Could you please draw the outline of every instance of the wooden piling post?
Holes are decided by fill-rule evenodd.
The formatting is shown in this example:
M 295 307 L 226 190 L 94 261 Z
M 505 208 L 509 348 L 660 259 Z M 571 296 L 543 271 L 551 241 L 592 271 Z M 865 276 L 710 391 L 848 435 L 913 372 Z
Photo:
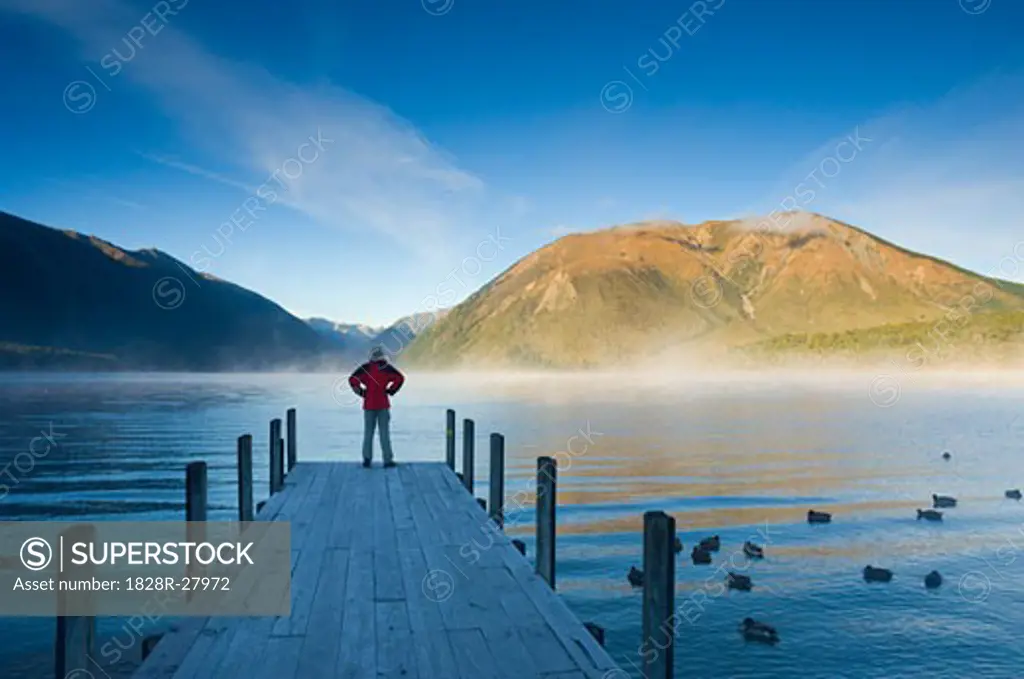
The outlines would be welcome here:
M 279 491 L 283 490 L 286 473 L 286 462 L 285 439 L 282 437 L 278 439 L 276 453 L 278 459 L 277 460 L 276 464 L 280 472 L 280 480 Z
M 463 484 L 472 495 L 474 483 L 474 456 L 475 428 L 474 421 L 470 419 L 464 419 L 463 424 Z
M 556 527 L 556 478 L 557 468 L 554 458 L 545 456 L 538 458 L 538 471 L 536 497 L 536 571 L 549 585 L 553 590 L 555 587 L 555 549 Z
M 208 478 L 206 462 L 202 461 L 189 463 L 186 467 L 186 522 L 202 522 L 207 521 Z
M 189 542 L 200 543 L 205 541 L 206 533 L 204 524 L 207 520 L 208 512 L 208 481 L 207 464 L 203 461 L 189 463 L 186 467 L 186 523 L 186 535 Z M 192 559 L 186 567 L 186 575 L 190 577 L 197 576 L 203 569 Z M 193 589 L 186 592 L 186 599 L 191 601 L 194 593 Z
M 672 679 L 674 658 L 674 627 L 672 619 L 674 609 L 675 565 L 674 545 L 675 541 L 675 519 L 661 511 L 649 511 L 644 514 L 643 561 L 644 580 L 642 621 L 643 627 L 642 647 L 655 646 L 660 652 L 643 656 L 643 676 L 647 679 Z
M 270 421 L 269 444 L 269 490 L 271 495 L 275 494 L 283 488 L 283 479 L 284 473 L 282 456 L 280 455 L 279 442 L 281 438 L 281 421 L 278 417 Z
M 490 516 L 500 529 L 504 524 L 503 510 L 504 502 L 504 436 L 498 433 L 491 433 L 490 438 L 490 477 L 489 482 Z
M 296 423 L 297 413 L 296 408 L 289 408 L 286 413 L 287 472 L 291 473 L 297 462 L 297 421 Z
M 456 463 L 456 412 L 452 409 L 447 409 L 446 414 L 446 462 L 450 469 L 454 472 Z
M 238 438 L 237 444 L 238 506 L 240 522 L 249 522 L 254 520 L 253 501 L 252 439 L 251 434 L 246 434 Z
M 92 665 L 91 658 L 95 657 L 96 629 L 96 621 L 95 616 L 67 615 L 68 611 L 75 610 L 80 612 L 92 604 L 92 595 L 90 591 L 68 591 L 58 586 L 55 644 L 55 676 L 61 679 L 79 674 L 87 677 Z M 87 525 L 77 525 L 70 528 L 62 534 L 62 541 L 71 544 L 78 542 L 93 542 L 96 534 L 95 527 Z M 74 568 L 74 578 L 79 579 L 91 576 L 91 567 Z M 68 575 L 62 574 L 58 576 L 60 580 L 70 579 Z

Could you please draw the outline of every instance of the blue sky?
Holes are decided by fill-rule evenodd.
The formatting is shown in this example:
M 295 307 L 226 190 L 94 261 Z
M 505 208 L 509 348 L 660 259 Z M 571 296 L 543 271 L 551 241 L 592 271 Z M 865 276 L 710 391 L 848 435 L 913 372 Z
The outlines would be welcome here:
M 1024 4 L 1013 0 L 731 0 L 623 2 L 619 0 L 435 0 L 239 2 L 96 0 L 0 0 L 0 80 L 6 109 L 0 133 L 0 208 L 47 224 L 92 233 L 128 248 L 157 247 L 191 265 L 263 293 L 297 315 L 382 324 L 406 314 L 462 299 L 520 257 L 566 232 L 658 217 L 687 222 L 764 214 L 789 204 L 852 222 L 893 241 L 984 272 L 1024 281 L 1024 159 Z

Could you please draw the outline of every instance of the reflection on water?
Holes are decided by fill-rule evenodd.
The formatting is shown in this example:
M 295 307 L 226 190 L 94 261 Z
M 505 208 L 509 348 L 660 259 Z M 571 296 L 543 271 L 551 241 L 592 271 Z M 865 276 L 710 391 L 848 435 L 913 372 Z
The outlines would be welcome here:
M 900 401 L 890 408 L 875 408 L 866 394 L 873 375 L 822 382 L 820 377 L 720 380 L 563 375 L 463 378 L 413 375 L 397 400 L 391 427 L 399 460 L 442 460 L 444 408 L 453 406 L 461 417 L 474 418 L 481 452 L 491 430 L 505 433 L 509 493 L 528 497 L 538 455 L 555 455 L 559 462 L 558 587 L 578 616 L 606 627 L 609 650 L 630 672 L 640 641 L 640 597 L 624 579 L 630 565 L 640 565 L 642 513 L 653 508 L 672 513 L 686 548 L 679 558 L 677 602 L 685 620 L 679 630 L 678 677 L 1016 676 L 1024 655 L 1016 635 L 1024 619 L 1024 504 L 1003 498 L 1005 489 L 1024 485 L 1021 427 L 1015 410 L 1023 391 L 1009 381 L 906 385 Z M 0 505 L 6 519 L 181 519 L 184 466 L 197 458 L 209 463 L 211 518 L 232 519 L 235 511 L 235 438 L 253 433 L 257 500 L 266 495 L 268 420 L 298 407 L 300 459 L 358 459 L 361 416 L 335 400 L 335 375 L 255 376 L 0 376 L 0 453 L 9 490 Z M 0 664 L 3 677 L 40 677 L 49 669 L 52 620 L 0 620 L 6 653 Z M 783 637 L 778 648 L 750 646 L 736 634 L 736 623 L 748 614 L 772 622 Z M 940 525 L 916 520 L 916 509 L 930 506 L 931 493 L 956 495 L 961 502 Z M 689 547 L 708 534 L 720 534 L 723 546 L 710 567 L 690 563 Z M 524 538 L 532 555 L 533 513 L 528 509 L 508 516 L 508 532 Z M 863 583 L 860 572 L 867 563 L 893 569 L 896 578 L 886 585 Z M 721 583 L 727 569 L 752 576 L 753 592 L 726 592 Z M 740 549 L 748 538 L 765 545 L 767 559 L 751 564 Z M 835 513 L 830 525 L 807 525 L 809 507 Z M 946 580 L 938 591 L 924 590 L 923 576 L 937 568 Z M 487 456 L 478 453 L 478 494 L 486 496 Z M 116 634 L 121 621 L 104 620 L 104 634 Z

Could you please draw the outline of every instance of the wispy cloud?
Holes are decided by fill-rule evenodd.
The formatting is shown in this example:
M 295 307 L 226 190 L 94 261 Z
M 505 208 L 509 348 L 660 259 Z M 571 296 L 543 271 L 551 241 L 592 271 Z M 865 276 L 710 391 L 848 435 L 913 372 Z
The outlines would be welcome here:
M 928 252 L 986 273 L 1020 241 L 1020 226 L 1024 219 L 1024 78 L 999 74 L 968 87 L 956 89 L 937 101 L 903 106 L 841 131 L 805 156 L 802 161 L 784 171 L 774 189 L 743 214 L 764 215 L 787 207 L 786 197 L 798 197 L 796 208 L 836 217 L 871 230 L 912 249 Z M 869 139 L 848 163 L 825 160 L 836 156 L 836 146 L 852 134 Z M 814 193 L 811 200 L 799 200 L 798 189 L 801 185 Z M 841 150 L 844 159 L 853 156 L 852 146 Z
M 285 204 L 319 222 L 348 229 L 378 232 L 422 253 L 440 255 L 446 236 L 469 223 L 485 189 L 483 182 L 425 139 L 412 125 L 388 109 L 347 90 L 331 86 L 309 87 L 288 83 L 263 70 L 226 60 L 212 53 L 179 30 L 173 17 L 169 17 L 157 35 L 147 35 L 142 46 L 110 82 L 111 87 L 125 83 L 148 91 L 171 119 L 178 123 L 189 157 L 169 152 L 148 153 L 149 160 L 245 191 L 260 186 L 308 137 L 320 131 L 334 143 L 289 186 Z M 0 8 L 28 14 L 64 29 L 81 43 L 83 59 L 101 76 L 105 75 L 96 62 L 116 47 L 122 55 L 130 52 L 124 36 L 142 20 L 143 12 L 118 0 L 0 0 Z M 180 13 L 202 10 L 184 5 Z M 103 115 L 100 108 L 89 115 Z

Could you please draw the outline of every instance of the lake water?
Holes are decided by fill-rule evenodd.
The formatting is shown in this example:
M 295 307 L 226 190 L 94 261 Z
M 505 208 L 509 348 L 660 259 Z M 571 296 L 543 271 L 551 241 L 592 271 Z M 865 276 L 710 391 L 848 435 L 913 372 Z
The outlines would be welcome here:
M 1024 418 L 1018 415 L 1024 388 L 1012 377 L 949 380 L 905 377 L 896 402 L 869 394 L 872 376 L 722 377 L 546 375 L 450 377 L 412 376 L 393 409 L 393 438 L 398 460 L 444 460 L 444 408 L 453 407 L 462 416 L 476 420 L 477 450 L 485 452 L 489 431 L 505 433 L 509 492 L 529 487 L 538 455 L 560 455 L 557 566 L 558 589 L 578 616 L 606 627 L 608 651 L 634 676 L 640 637 L 640 595 L 624 579 L 631 565 L 640 565 L 642 514 L 657 508 L 673 514 L 686 550 L 703 535 L 719 534 L 723 545 L 712 566 L 695 566 L 683 555 L 678 563 L 676 668 L 678 677 L 1017 677 L 1024 662 L 1024 504 L 1003 498 L 1005 489 L 1024 486 Z M 266 495 L 267 422 L 297 406 L 301 460 L 359 460 L 361 416 L 333 375 L 0 375 L 0 463 L 12 462 L 44 431 L 56 444 L 35 443 L 36 459 L 23 456 L 3 474 L 10 490 L 0 502 L 3 520 L 182 519 L 184 466 L 194 459 L 209 462 L 211 519 L 235 517 L 235 440 L 243 432 L 255 436 L 257 500 Z M 0 618 L 3 648 L 0 677 L 52 677 L 52 620 Z M 735 627 L 747 614 L 775 625 L 783 641 L 773 648 L 744 642 Z M 915 508 L 929 507 L 932 492 L 958 496 L 960 503 L 940 525 L 915 520 Z M 724 592 L 724 567 L 753 576 L 753 592 Z M 890 584 L 866 584 L 860 571 L 868 563 L 895 570 Z M 747 538 L 766 543 L 766 560 L 749 565 L 739 550 Z M 534 554 L 530 510 L 509 525 Z M 835 512 L 831 525 L 807 525 L 806 510 L 813 507 Z M 124 633 L 124 619 L 104 619 L 100 631 L 105 638 Z M 925 590 L 922 577 L 935 568 L 946 579 L 939 590 Z M 486 496 L 486 455 L 479 454 L 478 495 Z M 116 677 L 131 669 L 124 661 L 108 671 Z

